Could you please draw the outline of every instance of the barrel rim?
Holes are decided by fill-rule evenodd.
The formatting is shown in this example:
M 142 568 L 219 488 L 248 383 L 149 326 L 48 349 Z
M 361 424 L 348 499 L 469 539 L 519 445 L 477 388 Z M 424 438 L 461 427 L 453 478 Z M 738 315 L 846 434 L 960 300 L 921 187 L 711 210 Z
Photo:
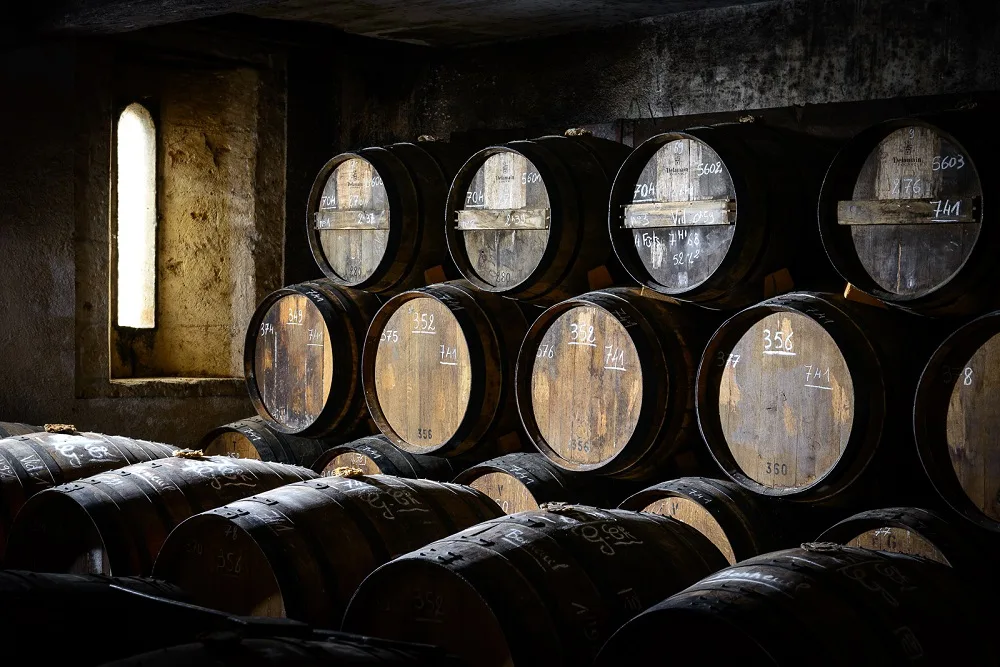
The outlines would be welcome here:
M 735 313 L 719 326 L 706 345 L 697 370 L 696 393 L 696 412 L 699 429 L 712 457 L 729 478 L 747 490 L 762 496 L 804 500 L 824 501 L 847 490 L 866 470 L 883 432 L 886 412 L 886 393 L 881 373 L 865 373 L 869 369 L 880 368 L 877 355 L 860 326 L 840 306 L 839 295 L 808 292 L 794 292 L 765 300 Z M 811 483 L 802 487 L 774 488 L 764 486 L 744 473 L 732 455 L 719 418 L 716 353 L 722 346 L 737 342 L 757 322 L 774 312 L 793 312 L 809 319 L 825 330 L 837 345 L 851 376 L 854 398 L 851 433 L 837 460 L 824 475 L 819 476 Z M 841 319 L 824 323 L 799 303 L 804 301 L 822 316 L 834 313 Z M 871 452 L 870 456 L 860 456 L 865 451 Z
M 674 391 L 674 371 L 654 342 L 659 340 L 645 314 L 633 304 L 612 291 L 596 290 L 560 302 L 546 309 L 529 327 L 521 344 L 516 363 L 514 385 L 518 412 L 524 429 L 537 450 L 559 469 L 573 473 L 582 473 L 598 470 L 609 474 L 623 472 L 635 465 L 656 443 L 662 430 L 668 422 L 665 406 L 669 404 Z M 621 319 L 599 302 L 604 297 L 615 302 L 615 306 L 626 310 L 637 324 L 643 336 L 637 336 L 623 326 L 641 358 L 664 361 L 661 368 L 665 371 L 661 377 L 654 377 L 654 373 L 640 371 L 643 390 L 643 400 L 635 425 L 626 442 L 609 459 L 589 464 L 578 464 L 566 459 L 547 443 L 535 419 L 531 386 L 536 349 L 546 330 L 563 314 L 577 307 L 592 307 L 601 310 L 617 322 Z M 658 421 L 656 428 L 644 429 L 648 432 L 641 452 L 636 445 L 637 435 L 642 436 L 644 426 L 650 426 Z
M 372 147 L 338 154 L 326 162 L 315 178 L 307 200 L 306 215 L 306 234 L 310 251 L 317 266 L 328 279 L 341 286 L 378 291 L 389 289 L 399 282 L 400 276 L 388 286 L 380 286 L 393 263 L 404 236 L 419 238 L 421 229 L 410 229 L 411 225 L 403 225 L 403 218 L 419 221 L 419 200 L 411 176 L 404 163 L 392 152 L 380 147 Z M 375 268 L 368 277 L 353 281 L 338 274 L 330 267 L 312 217 L 318 209 L 318 203 L 327 182 L 336 168 L 351 159 L 357 158 L 369 162 L 383 181 L 389 206 L 389 227 L 386 246 Z
M 542 296 L 553 288 L 540 289 L 537 285 L 541 277 L 551 270 L 552 261 L 559 249 L 559 243 L 566 225 L 565 218 L 572 211 L 563 206 L 575 198 L 561 196 L 565 193 L 575 193 L 571 180 L 557 157 L 534 140 L 520 140 L 501 145 L 492 145 L 477 151 L 461 166 L 452 181 L 447 197 L 445 211 L 445 235 L 449 252 L 461 275 L 479 290 L 504 296 L 531 299 Z M 517 154 L 527 158 L 538 172 L 546 189 L 549 199 L 550 225 L 547 231 L 546 246 L 537 264 L 525 278 L 516 284 L 501 288 L 488 283 L 480 277 L 472 267 L 461 234 L 453 220 L 460 208 L 462 200 L 476 174 L 489 157 L 505 152 Z M 573 253 L 574 258 L 579 251 L 578 246 Z
M 1000 533 L 1000 519 L 992 519 L 970 499 L 958 479 L 948 453 L 947 424 L 947 409 L 958 378 L 946 384 L 938 381 L 937 374 L 941 367 L 955 355 L 961 354 L 963 366 L 968 360 L 967 350 L 974 347 L 973 354 L 983 345 L 1000 332 L 1000 309 L 982 315 L 962 325 L 948 336 L 933 353 L 921 373 L 917 386 L 912 415 L 913 430 L 917 453 L 922 467 L 935 490 L 951 509 L 968 521 L 991 532 Z M 936 407 L 941 418 L 931 419 Z
M 630 276 L 641 285 L 656 292 L 684 301 L 711 303 L 719 298 L 714 292 L 732 290 L 750 273 L 764 251 L 763 243 L 766 218 L 762 218 L 758 211 L 766 211 L 766 196 L 762 188 L 751 188 L 746 170 L 734 169 L 729 166 L 753 162 L 738 145 L 718 137 L 713 144 L 709 127 L 692 127 L 684 130 L 660 133 L 643 141 L 624 162 L 614 178 L 609 199 L 608 229 L 614 252 Z M 643 170 L 659 149 L 671 141 L 690 139 L 707 146 L 717 153 L 728 171 L 736 193 L 737 217 L 732 224 L 734 232 L 722 261 L 706 278 L 692 286 L 672 288 L 654 279 L 643 264 L 635 248 L 634 230 L 624 228 L 621 222 L 625 202 L 632 199 L 628 196 Z M 743 268 L 737 273 L 732 273 L 738 266 Z
M 354 306 L 338 292 L 342 287 L 334 284 L 326 285 L 319 282 L 311 281 L 286 286 L 272 292 L 263 298 L 251 317 L 244 339 L 244 377 L 250 400 L 257 413 L 270 428 L 284 435 L 319 436 L 327 434 L 334 430 L 351 410 L 358 383 L 356 358 L 342 345 L 333 342 L 350 341 L 351 347 L 361 352 L 353 328 L 346 323 L 341 313 L 332 306 L 334 301 L 345 310 L 349 310 Z M 354 372 L 342 375 L 351 377 L 349 382 L 331 381 L 330 392 L 321 412 L 304 428 L 291 427 L 277 421 L 268 410 L 257 382 L 256 361 L 255 357 L 257 334 L 264 318 L 273 306 L 281 299 L 290 296 L 300 296 L 306 298 L 319 312 L 330 336 L 334 366 L 338 368 L 351 368 Z
M 198 445 L 199 449 L 206 451 L 217 438 L 228 433 L 236 433 L 241 435 L 249 441 L 254 448 L 260 454 L 257 444 L 253 439 L 247 435 L 247 431 L 255 432 L 251 426 L 242 426 L 247 423 L 260 425 L 264 429 L 266 434 L 270 435 L 264 419 L 258 415 L 238 420 L 214 427 L 201 438 Z M 267 436 L 261 436 L 268 446 L 268 453 L 275 458 L 269 459 L 274 462 L 287 462 L 281 459 L 286 452 L 275 437 L 275 443 L 266 442 Z M 232 458 L 246 458 L 225 454 L 214 454 L 218 456 L 228 456 Z M 278 444 L 277 449 L 272 448 L 272 444 Z M 262 458 L 259 460 L 268 460 Z
M 987 212 L 993 212 L 987 204 L 987 188 L 983 186 L 988 180 L 988 173 L 975 158 L 976 151 L 969 149 L 974 144 L 961 141 L 959 137 L 964 132 L 955 122 L 962 123 L 960 118 L 927 119 L 921 115 L 889 119 L 866 128 L 855 135 L 837 153 L 826 172 L 820 190 L 817 207 L 817 216 L 820 239 L 830 263 L 838 274 L 852 286 L 873 297 L 902 308 L 934 314 L 947 308 L 960 299 L 977 280 L 982 281 L 986 274 L 982 269 L 976 269 L 976 265 L 984 260 L 989 241 L 997 236 L 989 229 L 995 225 L 988 224 Z M 956 271 L 933 288 L 910 295 L 898 294 L 884 289 L 875 282 L 861 263 L 848 228 L 839 229 L 836 212 L 839 192 L 853 191 L 860 168 L 881 141 L 897 130 L 912 126 L 929 128 L 964 150 L 980 184 L 983 202 L 971 251 Z

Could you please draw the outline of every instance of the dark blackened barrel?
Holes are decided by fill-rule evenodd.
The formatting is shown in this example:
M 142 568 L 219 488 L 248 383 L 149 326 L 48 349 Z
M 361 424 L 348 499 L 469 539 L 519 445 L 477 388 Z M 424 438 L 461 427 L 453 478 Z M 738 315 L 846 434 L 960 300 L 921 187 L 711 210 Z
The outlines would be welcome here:
M 550 304 L 589 290 L 587 272 L 605 264 L 611 256 L 603 221 L 611 180 L 629 151 L 624 145 L 587 136 L 552 136 L 526 141 L 517 141 L 484 149 L 468 160 L 455 177 L 448 196 L 446 226 L 448 244 L 452 258 L 463 275 L 479 289 L 537 303 Z
M 372 573 L 359 588 L 345 614 L 344 630 L 442 646 L 471 665 L 587 665 L 613 630 L 644 609 L 726 565 L 723 555 L 696 530 L 678 521 L 658 515 L 574 506 L 545 506 L 551 510 L 525 512 L 489 521 L 392 561 Z
M 368 332 L 363 355 L 363 383 L 370 414 L 383 434 L 394 444 L 409 453 L 455 456 L 468 451 L 482 459 L 521 448 L 517 432 L 517 416 L 513 388 L 514 362 L 528 323 L 523 310 L 512 300 L 476 290 L 467 281 L 452 281 L 402 293 L 389 300 L 377 313 Z
M 638 146 L 625 162 L 615 180 L 610 199 L 609 220 L 611 237 L 616 253 L 629 273 L 642 285 L 670 296 L 716 308 L 738 308 L 792 288 L 792 283 L 812 283 L 808 289 L 822 288 L 816 279 L 833 278 L 826 262 L 816 262 L 816 254 L 823 252 L 814 228 L 804 222 L 812 217 L 822 172 L 792 147 L 803 140 L 783 137 L 774 131 L 743 124 L 730 124 L 655 135 Z
M 256 416 L 230 423 L 213 429 L 203 437 L 200 447 L 207 456 L 225 456 L 299 465 L 305 467 L 311 467 L 330 444 L 329 440 L 295 437 L 276 430 L 260 417 Z
M 18 514 L 11 528 L 6 566 L 15 568 L 54 572 L 124 575 L 149 575 L 155 556 L 172 529 L 186 518 L 244 497 L 290 483 L 316 477 L 310 470 L 296 466 L 227 457 L 182 458 L 172 457 L 107 472 L 42 491 L 31 498 Z
M 31 496 L 47 488 L 132 464 L 169 457 L 176 449 L 168 445 L 118 436 L 111 436 L 94 433 L 55 433 L 39 432 L 0 440 L 0 556 L 2 560 L 10 526 L 20 509 Z
M 931 357 L 920 379 L 913 412 L 913 421 L 918 451 L 925 471 L 937 491 L 953 509 L 981 527 L 994 532 L 1000 532 L 1000 425 L 1000 416 L 996 404 L 1000 382 L 996 377 L 1000 364 L 1000 312 L 993 312 L 978 318 L 960 328 L 947 338 Z
M 917 375 L 911 361 L 926 349 L 921 338 L 928 324 L 908 322 L 906 315 L 848 301 L 839 295 L 796 293 L 777 297 L 745 309 L 725 322 L 708 343 L 699 369 L 697 407 L 700 428 L 713 456 L 732 479 L 755 493 L 806 502 L 836 502 L 835 496 L 852 488 L 853 494 L 868 493 L 867 501 L 892 499 L 894 490 L 911 482 L 923 484 L 906 423 Z M 867 486 L 859 484 L 864 473 Z
M 477 491 L 459 485 L 375 475 L 371 476 L 332 477 L 289 485 L 241 500 L 188 519 L 172 532 L 158 555 L 153 574 L 191 592 L 199 604 L 239 615 L 288 617 L 324 627 L 339 627 L 346 604 L 362 580 L 378 566 L 402 554 L 501 514 L 491 499 Z
M 345 433 L 359 424 L 366 415 L 359 370 L 365 334 L 372 318 L 380 306 L 379 298 L 368 293 L 338 286 L 329 280 L 320 280 L 285 287 L 267 296 L 258 307 L 250 322 L 245 339 L 244 362 L 246 382 L 250 397 L 259 415 L 281 433 L 306 436 L 319 436 L 335 432 Z
M 0 422 L 0 438 L 4 438 L 21 435 L 25 435 L 42 431 L 44 428 L 22 423 L 4 422 Z
M 312 188 L 308 205 L 308 237 L 313 256 L 326 277 L 337 284 L 377 293 L 394 293 L 426 284 L 423 271 L 439 265 L 450 265 L 444 232 L 440 220 L 450 182 L 461 159 L 455 150 L 446 144 L 435 142 L 399 143 L 380 148 L 368 148 L 336 156 L 322 168 Z
M 853 664 L 890 665 L 951 665 L 958 654 L 967 664 L 996 665 L 991 629 L 992 616 L 985 614 L 953 569 L 931 561 L 900 555 L 823 543 L 806 543 L 802 547 L 759 556 L 718 572 L 656 606 L 625 625 L 605 645 L 595 664 L 599 667 L 641 664 L 663 653 L 664 634 L 684 639 L 670 644 L 671 661 L 715 665 L 791 666 L 806 663 L 832 667 Z M 961 637 L 961 647 L 955 648 L 956 637 Z
M 406 478 L 448 481 L 454 477 L 457 467 L 450 459 L 442 457 L 414 454 L 399 449 L 382 434 L 359 439 L 332 447 L 324 452 L 313 465 L 313 470 L 323 476 L 333 475 L 335 470 L 342 467 L 355 467 L 370 475 L 379 474 L 391 475 Z
M 269 666 L 308 665 L 312 667 L 366 667 L 464 667 L 464 664 L 435 647 L 383 641 L 367 637 L 352 637 L 339 632 L 325 639 L 311 640 L 298 638 L 278 637 L 273 638 L 228 636 L 222 641 L 212 638 L 205 639 L 203 643 L 179 645 L 135 656 L 108 664 L 103 667 L 174 667 L 181 664 L 190 667 L 245 667 L 250 664 L 262 667 Z
M 838 155 L 830 167 L 822 191 L 819 210 L 820 231 L 829 258 L 840 274 L 856 287 L 880 299 L 928 315 L 970 314 L 998 301 L 992 280 L 1000 230 L 988 204 L 987 184 L 996 181 L 992 133 L 970 113 L 954 113 L 931 119 L 898 119 L 862 131 Z
M 708 311 L 642 295 L 634 288 L 613 288 L 585 294 L 548 308 L 530 327 L 519 353 L 516 381 L 518 406 L 525 429 L 537 448 L 558 466 L 571 471 L 592 471 L 627 479 L 648 479 L 669 462 L 669 458 L 697 439 L 694 411 L 694 378 L 700 352 L 707 337 L 706 325 L 718 322 Z
M 687 477 L 657 484 L 634 494 L 621 503 L 620 509 L 655 513 L 674 518 L 693 527 L 708 538 L 723 554 L 730 564 L 770 551 L 776 544 L 773 534 L 774 528 L 766 510 L 752 494 L 733 482 L 701 477 Z
M 975 578 L 982 584 L 986 561 L 970 524 L 957 524 L 940 513 L 919 508 L 901 507 L 864 511 L 851 516 L 830 527 L 818 537 L 816 541 L 831 542 L 856 547 L 910 555 L 929 559 L 953 567 L 968 580 Z
M 550 502 L 580 502 L 588 496 L 584 482 L 551 463 L 544 455 L 534 452 L 515 452 L 471 466 L 455 478 L 455 483 L 468 485 L 492 498 L 506 514 L 539 509 L 540 505 Z

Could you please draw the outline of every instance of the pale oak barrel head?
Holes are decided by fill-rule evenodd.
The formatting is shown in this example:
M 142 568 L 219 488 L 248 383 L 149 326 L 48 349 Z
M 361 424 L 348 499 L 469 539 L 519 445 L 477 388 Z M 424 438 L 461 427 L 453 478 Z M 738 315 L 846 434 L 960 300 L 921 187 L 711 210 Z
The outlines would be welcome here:
M 614 315 L 599 307 L 577 306 L 560 315 L 542 336 L 531 374 L 532 410 L 541 435 L 558 456 L 577 467 L 598 464 L 617 455 L 632 436 L 637 425 L 643 398 L 643 370 L 637 349 L 628 331 Z
M 360 469 L 364 475 L 381 474 L 385 472 L 379 466 L 370 456 L 359 452 L 345 452 L 332 457 L 328 463 L 319 471 L 322 477 L 333 476 L 338 468 L 350 467 Z
M 225 432 L 214 437 L 204 448 L 205 454 L 211 456 L 228 456 L 236 458 L 245 458 L 262 460 L 259 452 L 252 442 L 245 434 L 238 432 Z
M 674 518 L 681 522 L 691 526 L 707 537 L 722 553 L 730 564 L 734 564 L 736 559 L 732 546 L 718 522 L 706 509 L 692 500 L 680 497 L 658 499 L 640 510 Z
M 379 334 L 381 339 L 375 361 L 375 389 L 380 407 L 393 431 L 417 453 L 434 451 L 453 437 L 464 420 L 469 404 L 473 370 L 465 333 L 446 305 L 431 297 L 419 297 L 408 301 L 392 314 Z
M 198 446 L 208 456 L 224 456 L 298 465 L 305 467 L 311 467 L 318 457 L 328 448 L 329 444 L 326 440 L 319 438 L 303 438 L 280 432 L 260 416 L 255 416 L 217 427 L 208 432 L 202 439 Z
M 268 295 L 258 307 L 248 325 L 244 348 L 244 366 L 247 388 L 257 413 L 272 428 L 284 435 L 321 436 L 338 431 L 347 432 L 359 423 L 365 415 L 359 372 L 364 336 L 371 320 L 380 305 L 379 296 L 340 286 L 328 279 L 287 286 Z M 304 465 L 311 465 L 313 460 L 296 461 Z
M 413 455 L 457 456 L 474 448 L 482 458 L 519 449 L 520 439 L 515 430 L 516 408 L 510 386 L 513 380 L 513 360 L 528 324 L 523 311 L 514 301 L 476 290 L 466 281 L 452 281 L 405 292 L 390 299 L 377 314 L 367 334 L 362 365 L 364 391 L 371 415 L 383 435 L 399 448 Z
M 552 502 L 576 502 L 597 497 L 597 485 L 585 484 L 578 478 L 559 469 L 543 454 L 535 452 L 516 452 L 482 462 L 471 466 L 455 477 L 455 482 L 478 489 L 495 501 L 505 514 L 513 514 L 524 511 L 537 510 L 541 504 Z
M 1000 360 L 1000 313 L 993 312 L 976 319 L 955 331 L 932 355 L 920 379 L 913 414 L 917 449 L 926 472 L 937 491 L 951 507 L 971 521 L 991 531 L 1000 531 L 1000 441 L 996 438 L 1000 428 L 1000 414 L 996 399 L 1000 385 L 996 378 Z
M 294 432 L 301 432 L 312 426 L 324 408 L 329 397 L 334 373 L 332 344 L 329 331 L 318 308 L 304 296 L 296 294 L 279 297 L 265 312 L 258 332 L 255 346 L 254 375 L 257 389 L 270 419 Z
M 848 302 L 837 294 L 793 293 L 762 302 L 731 317 L 712 337 L 703 355 L 698 376 L 697 407 L 699 426 L 713 456 L 730 478 L 754 493 L 811 502 L 825 502 L 848 490 L 870 467 L 888 437 L 885 424 L 887 410 L 902 411 L 909 381 L 904 374 L 886 379 L 884 367 L 895 368 L 896 359 L 882 356 L 886 350 L 866 337 L 877 326 L 892 336 L 897 319 L 884 320 L 881 310 Z M 914 458 L 902 447 L 897 473 Z M 905 441 L 905 430 L 890 439 L 890 448 Z M 878 460 L 892 466 L 890 453 Z
M 974 114 L 952 112 L 925 119 L 899 119 L 877 125 L 858 134 L 837 156 L 829 168 L 820 197 L 819 227 L 826 253 L 837 271 L 853 286 L 877 298 L 918 313 L 930 315 L 959 315 L 979 312 L 996 303 L 995 291 L 988 287 L 998 238 L 984 185 L 993 179 L 992 142 Z
M 887 526 L 868 530 L 847 541 L 845 545 L 881 551 L 885 551 L 923 557 L 949 566 L 947 559 L 934 545 L 918 534 L 905 528 Z
M 367 474 L 384 474 L 407 478 L 430 479 L 440 481 L 449 481 L 455 476 L 455 467 L 449 459 L 443 457 L 417 455 L 401 450 L 383 435 L 375 435 L 337 445 L 328 449 L 314 462 L 313 469 L 324 477 L 334 475 L 338 468 L 351 467 L 360 469 Z
M 367 160 L 359 156 L 346 158 L 333 169 L 323 186 L 318 208 L 315 212 L 312 223 L 317 232 L 322 250 L 322 260 L 333 274 L 333 278 L 346 285 L 355 285 L 369 279 L 382 261 L 387 249 L 389 232 L 390 207 L 383 179 L 376 168 Z
M 480 491 L 493 499 L 507 515 L 523 511 L 537 510 L 539 505 L 529 489 L 515 477 L 507 473 L 501 472 L 491 472 L 480 476 L 469 482 L 469 486 Z
M 716 151 L 704 142 L 693 137 L 679 138 L 664 143 L 647 162 L 634 185 L 634 191 L 621 224 L 632 232 L 635 248 L 642 265 L 659 291 L 668 294 L 685 294 L 708 280 L 721 266 L 732 244 L 737 222 L 736 190 L 728 168 Z

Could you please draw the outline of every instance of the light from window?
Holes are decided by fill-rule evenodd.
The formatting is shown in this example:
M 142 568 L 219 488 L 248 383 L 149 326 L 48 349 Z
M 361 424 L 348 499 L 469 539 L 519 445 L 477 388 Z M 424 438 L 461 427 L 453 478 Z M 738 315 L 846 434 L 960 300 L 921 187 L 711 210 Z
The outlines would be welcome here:
M 117 132 L 117 318 L 119 327 L 153 328 L 155 324 L 156 245 L 156 146 L 155 127 L 150 113 L 141 104 L 131 104 L 122 113 L 118 121 Z

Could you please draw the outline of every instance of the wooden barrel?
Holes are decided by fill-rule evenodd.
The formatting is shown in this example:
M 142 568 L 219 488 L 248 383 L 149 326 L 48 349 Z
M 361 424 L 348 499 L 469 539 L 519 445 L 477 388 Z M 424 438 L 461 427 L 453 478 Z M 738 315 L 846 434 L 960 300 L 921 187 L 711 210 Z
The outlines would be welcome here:
M 715 573 L 626 623 L 606 644 L 594 664 L 598 667 L 640 664 L 663 653 L 663 634 L 684 639 L 670 644 L 670 660 L 713 665 L 796 666 L 805 663 L 831 667 L 854 664 L 885 665 L 952 665 L 957 655 L 966 664 L 992 665 L 997 663 L 988 628 L 993 617 L 977 604 L 954 570 L 934 562 L 900 555 L 823 543 L 807 543 L 798 548 L 759 556 Z
M 199 446 L 207 456 L 225 456 L 299 465 L 310 468 L 330 445 L 330 440 L 297 437 L 282 433 L 274 429 L 270 424 L 260 417 L 256 416 L 230 423 L 211 430 L 203 437 Z
M 310 470 L 290 465 L 227 457 L 172 457 L 106 472 L 39 492 L 26 502 L 10 528 L 6 567 L 40 571 L 116 575 L 149 575 L 158 551 L 172 529 L 186 518 L 244 497 L 290 483 L 316 477 Z
M 398 448 L 383 435 L 362 438 L 330 448 L 317 459 L 313 467 L 314 471 L 325 477 L 332 475 L 338 467 L 352 467 L 361 469 L 366 475 L 383 474 L 406 478 L 430 479 L 440 481 L 449 481 L 455 476 L 456 465 L 449 459 L 441 457 L 411 454 Z
M 771 550 L 776 544 L 773 533 L 774 529 L 764 507 L 760 505 L 756 498 L 738 485 L 731 482 L 703 477 L 687 477 L 657 484 L 634 494 L 621 503 L 620 509 L 649 512 L 674 518 L 695 528 L 715 545 L 732 564 Z
M 386 667 L 465 667 L 462 663 L 435 647 L 386 641 L 365 637 L 352 637 L 342 633 L 331 634 L 330 638 L 316 641 L 293 637 L 260 638 L 250 635 L 243 638 L 231 635 L 205 638 L 202 643 L 178 645 L 108 663 L 103 667 L 174 667 L 181 664 L 190 667 L 226 667 L 307 665 L 311 667 L 346 667 L 352 665 Z
M 550 304 L 589 290 L 587 272 L 606 263 L 612 255 L 603 222 L 611 180 L 629 151 L 624 145 L 587 136 L 552 136 L 485 148 L 469 159 L 456 175 L 449 192 L 446 213 L 446 233 L 451 256 L 464 277 L 481 290 L 533 302 Z
M 360 359 L 366 330 L 380 303 L 378 297 L 356 290 L 340 287 L 327 279 L 285 287 L 267 296 L 258 307 L 249 324 L 244 347 L 244 364 L 246 381 L 252 403 L 260 416 L 281 433 L 309 436 L 320 436 L 337 431 L 343 433 L 355 427 L 367 415 L 359 378 Z
M 922 557 L 951 566 L 965 573 L 980 575 L 984 570 L 984 561 L 975 544 L 976 539 L 961 527 L 954 525 L 938 513 L 918 508 L 905 507 L 864 511 L 847 518 L 824 531 L 816 540 L 822 542 L 832 542 L 850 546 Z
M 0 422 L 0 438 L 4 438 L 21 435 L 25 435 L 43 431 L 43 428 L 22 423 L 6 422 Z
M 543 454 L 518 452 L 509 454 L 471 466 L 455 478 L 455 483 L 468 485 L 491 497 L 506 514 L 539 509 L 540 505 L 550 502 L 578 502 L 590 497 L 580 480 L 571 478 L 570 474 L 553 465 Z
M 824 182 L 819 209 L 820 231 L 828 256 L 839 273 L 854 286 L 882 300 L 931 316 L 973 313 L 998 302 L 992 284 L 995 252 L 1000 234 L 986 204 L 983 184 L 995 180 L 990 133 L 966 113 L 935 118 L 934 123 L 915 118 L 894 120 L 873 127 L 857 135 L 835 158 Z
M 589 665 L 604 640 L 623 623 L 641 611 L 726 565 L 724 557 L 704 536 L 681 522 L 658 515 L 575 506 L 545 505 L 549 510 L 524 512 L 483 523 L 383 565 L 361 583 L 347 610 L 343 626 L 346 631 L 442 646 L 471 665 Z
M 339 627 L 347 601 L 361 582 L 373 569 L 397 556 L 501 514 L 490 498 L 468 487 L 425 480 L 408 480 L 384 475 L 358 476 L 355 469 L 350 477 L 334 477 L 292 484 L 232 503 L 188 519 L 171 533 L 157 557 L 153 575 L 191 591 L 200 605 L 242 615 L 289 617 L 323 627 Z
M 979 526 L 994 532 L 1000 532 L 1000 441 L 996 438 L 1000 430 L 1000 418 L 994 405 L 1000 383 L 993 370 L 1000 368 L 1000 312 L 993 312 L 978 318 L 956 330 L 932 355 L 920 379 L 913 411 L 913 421 L 918 452 L 927 475 L 938 493 L 955 510 Z
M 922 481 L 906 422 L 915 381 L 914 367 L 906 362 L 922 353 L 921 322 L 902 335 L 899 316 L 884 310 L 848 301 L 837 295 L 798 293 L 777 297 L 743 310 L 725 322 L 708 343 L 699 368 L 697 406 L 700 428 L 713 456 L 732 479 L 755 493 L 809 502 L 830 502 L 853 486 L 854 493 L 869 492 L 868 500 L 892 498 L 897 487 Z M 877 481 L 873 461 L 890 466 L 880 471 L 890 473 Z M 872 485 L 864 489 L 858 481 L 863 473 Z
M 696 128 L 656 135 L 639 145 L 624 163 L 616 178 L 610 195 L 609 224 L 613 247 L 627 271 L 642 285 L 673 297 L 717 308 L 742 307 L 791 288 L 792 280 L 808 289 L 830 288 L 815 281 L 832 278 L 832 271 L 814 256 L 822 251 L 815 229 L 801 222 L 812 217 L 822 172 L 794 148 L 803 138 L 788 139 L 771 130 L 740 124 Z M 768 281 L 768 276 L 783 270 L 788 271 L 783 289 Z M 802 254 L 811 257 L 807 263 L 800 259 Z
M 515 402 L 512 389 L 514 361 L 529 321 L 514 301 L 475 290 L 466 281 L 453 281 L 406 292 L 390 299 L 377 313 L 369 329 L 362 363 L 364 391 L 371 415 L 384 435 L 399 448 L 414 454 L 458 455 L 475 447 L 476 454 L 483 457 L 520 448 Z
M 594 471 L 623 478 L 648 478 L 668 462 L 670 457 L 697 438 L 694 414 L 694 380 L 698 357 L 705 339 L 704 318 L 696 309 L 641 295 L 637 289 L 613 288 L 605 291 L 591 292 L 550 307 L 530 326 L 519 354 L 516 378 L 518 408 L 526 431 L 539 450 L 560 467 L 572 471 Z
M 438 265 L 450 265 L 444 233 L 440 220 L 450 182 L 458 162 L 454 150 L 447 145 L 435 142 L 401 143 L 340 154 L 329 161 L 319 172 L 310 194 L 307 226 L 309 242 L 314 259 L 327 278 L 338 284 L 377 293 L 394 293 L 426 284 L 423 271 Z
M 47 488 L 132 464 L 169 457 L 175 448 L 164 444 L 118 436 L 111 436 L 94 433 L 57 433 L 38 432 L 0 440 L 0 546 L 0 561 L 2 561 L 11 524 L 21 508 L 30 497 Z

